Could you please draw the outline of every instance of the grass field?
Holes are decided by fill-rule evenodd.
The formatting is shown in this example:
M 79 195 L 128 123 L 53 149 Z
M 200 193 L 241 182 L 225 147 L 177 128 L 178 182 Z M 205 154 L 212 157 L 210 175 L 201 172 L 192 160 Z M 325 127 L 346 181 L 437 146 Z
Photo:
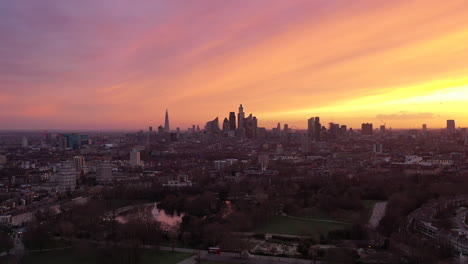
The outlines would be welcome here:
M 331 220 L 351 223 L 366 222 L 370 219 L 374 206 L 379 201 L 369 200 L 363 200 L 363 206 L 364 206 L 363 210 L 336 210 L 329 214 L 322 211 L 315 207 L 305 208 L 293 215 L 295 216 L 306 218 L 316 219 Z
M 312 236 L 318 237 L 320 233 L 321 234 L 326 235 L 329 231 L 341 229 L 346 229 L 350 227 L 350 225 L 317 221 L 310 220 L 306 220 L 292 219 L 285 216 L 274 216 L 272 220 L 263 227 L 254 231 L 257 233 L 267 233 L 278 234 Z
M 61 250 L 39 253 L 32 253 L 26 256 L 23 263 L 28 264 L 92 264 L 96 263 L 96 255 L 92 254 L 85 256 L 81 256 L 77 257 L 70 248 L 66 250 Z M 191 253 L 172 252 L 166 251 L 157 252 L 145 251 L 142 256 L 141 264 L 159 263 L 170 264 L 175 264 L 191 256 Z

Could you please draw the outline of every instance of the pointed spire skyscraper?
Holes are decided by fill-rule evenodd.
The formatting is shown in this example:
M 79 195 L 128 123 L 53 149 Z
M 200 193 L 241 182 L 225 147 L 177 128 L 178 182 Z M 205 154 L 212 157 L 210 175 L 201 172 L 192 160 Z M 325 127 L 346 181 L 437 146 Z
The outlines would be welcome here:
M 168 110 L 166 109 L 165 119 L 165 123 L 164 130 L 166 132 L 170 132 L 169 118 L 168 114 Z

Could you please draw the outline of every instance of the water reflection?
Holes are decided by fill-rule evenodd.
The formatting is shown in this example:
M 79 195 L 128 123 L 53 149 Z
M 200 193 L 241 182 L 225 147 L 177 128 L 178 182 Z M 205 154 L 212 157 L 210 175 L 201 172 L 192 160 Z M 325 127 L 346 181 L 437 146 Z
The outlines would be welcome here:
M 157 221 L 170 227 L 179 225 L 184 214 L 183 213 L 179 215 L 176 214 L 172 215 L 168 214 L 163 210 L 157 208 L 157 202 L 152 204 L 140 205 L 121 213 L 114 218 L 120 223 L 124 224 L 130 221 L 135 220 L 142 220 Z

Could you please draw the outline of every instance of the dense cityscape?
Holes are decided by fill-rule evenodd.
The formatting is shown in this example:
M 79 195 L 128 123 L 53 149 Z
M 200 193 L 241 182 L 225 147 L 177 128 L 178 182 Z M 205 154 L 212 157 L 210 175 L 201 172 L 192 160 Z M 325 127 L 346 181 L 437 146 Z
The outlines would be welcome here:
M 290 128 L 285 124 L 270 129 L 257 126 L 257 117 L 244 113 L 244 106 L 240 105 L 237 113 L 231 111 L 221 124 L 217 117 L 202 128 L 197 124 L 185 129 L 171 128 L 169 114 L 166 109 L 164 125 L 136 132 L 4 131 L 0 132 L 0 222 L 3 232 L 1 238 L 2 251 L 10 252 L 10 263 L 21 263 L 36 251 L 42 252 L 55 248 L 66 248 L 68 259 L 91 254 L 96 255 L 100 263 L 137 263 L 147 258 L 145 251 L 150 248 L 160 252 L 179 252 L 185 258 L 214 263 L 311 263 L 443 263 L 439 261 L 463 260 L 468 252 L 468 195 L 468 136 L 466 128 L 457 128 L 454 120 L 447 120 L 446 129 L 432 129 L 421 123 L 421 129 L 393 130 L 383 124 L 376 128 L 370 123 L 363 123 L 359 130 L 332 123 L 324 126 L 319 116 L 304 120 L 305 130 Z
M 87 0 L 71 1 L 49 0 L 32 1 L 0 0 L 0 264 L 468 264 L 468 0 L 193 0 Z

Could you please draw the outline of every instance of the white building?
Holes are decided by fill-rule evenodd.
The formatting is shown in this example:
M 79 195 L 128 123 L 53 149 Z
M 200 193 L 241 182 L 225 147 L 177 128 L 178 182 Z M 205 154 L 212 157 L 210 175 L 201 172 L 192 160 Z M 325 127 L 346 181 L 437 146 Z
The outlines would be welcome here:
M 134 167 L 139 166 L 141 166 L 140 152 L 136 150 L 132 150 L 134 151 L 130 152 L 130 165 Z
M 76 178 L 77 172 L 76 174 L 75 166 L 73 161 L 65 161 L 60 164 L 58 176 L 57 180 L 58 182 L 57 192 L 63 192 L 74 191 L 76 187 Z
M 112 170 L 113 168 L 112 163 L 111 163 L 107 161 L 102 161 L 99 165 L 98 163 L 96 174 L 96 181 L 100 184 L 108 184 L 112 183 L 113 178 L 112 177 Z

